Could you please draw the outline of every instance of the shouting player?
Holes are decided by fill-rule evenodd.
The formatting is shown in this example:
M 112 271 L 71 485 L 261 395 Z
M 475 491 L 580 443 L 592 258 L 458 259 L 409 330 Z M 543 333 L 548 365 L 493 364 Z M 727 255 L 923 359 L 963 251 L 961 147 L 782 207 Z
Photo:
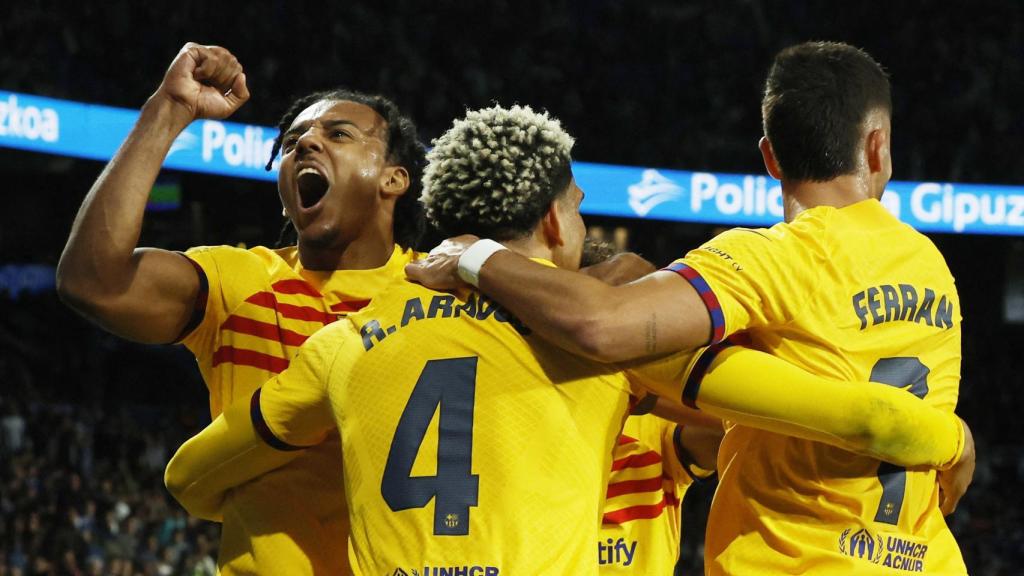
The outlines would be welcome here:
M 420 227 L 419 190 L 425 150 L 418 141 L 414 125 L 386 98 L 341 90 L 314 94 L 297 100 L 282 119 L 272 156 L 282 152 L 278 188 L 285 212 L 298 234 L 297 245 L 277 250 L 257 247 L 248 250 L 226 246 L 194 248 L 184 254 L 158 249 L 136 247 L 148 194 L 173 141 L 195 119 L 228 117 L 250 97 L 241 65 L 226 49 L 189 43 L 176 56 L 157 91 L 148 99 L 134 128 L 94 185 L 80 209 L 58 269 L 59 295 L 78 311 L 119 336 L 148 343 L 181 342 L 194 353 L 209 391 L 210 412 L 215 417 L 236 400 L 247 402 L 253 391 L 289 365 L 300 345 L 318 329 L 365 305 L 380 289 L 402 275 Z M 223 529 L 218 563 L 222 574 L 338 574 L 346 570 L 346 557 L 322 547 L 347 535 L 347 519 L 337 462 L 337 439 L 304 454 L 297 462 L 235 492 L 222 508 Z
M 667 268 L 628 285 L 612 287 L 579 274 L 540 266 L 491 242 L 464 238 L 447 244 L 433 260 L 409 267 L 409 276 L 434 287 L 453 287 L 466 280 L 495 298 L 538 333 L 569 350 L 607 361 L 622 361 L 718 343 L 740 331 L 752 346 L 816 373 L 854 381 L 868 379 L 907 390 L 930 405 L 952 413 L 956 403 L 960 372 L 960 308 L 954 281 L 940 253 L 929 240 L 889 214 L 879 201 L 892 172 L 890 152 L 890 86 L 883 68 L 862 50 L 840 43 L 811 42 L 779 52 L 766 81 L 762 108 L 765 133 L 759 144 L 769 173 L 781 180 L 785 222 L 766 230 L 737 229 L 724 233 Z M 971 458 L 937 483 L 935 470 L 908 470 L 817 443 L 735 424 L 727 430 L 719 456 L 720 483 L 712 507 L 706 543 L 707 570 L 710 574 L 895 573 L 906 571 L 964 574 L 963 559 L 941 511 L 951 511 L 974 464 Z M 720 369 L 714 347 L 688 373 L 681 396 L 703 408 L 702 374 Z M 758 396 L 766 404 L 784 405 L 778 398 Z
M 615 442 L 625 416 L 630 388 L 619 368 L 567 354 L 532 334 L 490 300 L 473 292 L 439 293 L 414 283 L 396 282 L 361 311 L 312 335 L 290 367 L 253 394 L 251 404 L 236 403 L 178 451 L 166 470 L 167 487 L 195 516 L 217 516 L 226 491 L 290 460 L 340 430 L 343 470 L 352 526 L 353 570 L 358 574 L 576 574 L 597 572 L 600 560 L 594 552 Z M 549 268 L 578 269 L 584 229 L 578 209 L 583 195 L 571 176 L 571 139 L 552 118 L 523 107 L 496 107 L 468 113 L 436 142 L 425 174 L 424 201 L 431 219 L 443 232 L 472 231 L 500 238 L 512 250 Z M 787 408 L 794 429 L 893 458 L 898 463 L 937 465 L 957 459 L 962 438 L 957 418 L 886 386 L 824 381 L 764 353 L 736 347 L 703 382 L 707 396 L 741 418 L 744 403 L 757 404 L 756 416 L 770 422 L 781 420 L 776 406 L 762 407 L 734 383 L 757 376 L 765 393 L 797 396 Z M 672 358 L 636 368 L 636 381 L 671 379 L 679 364 Z M 873 407 L 906 416 L 899 425 L 879 428 L 868 425 Z M 816 409 L 827 398 L 848 398 L 843 409 Z M 324 548 L 340 553 L 344 541 L 324 543 Z

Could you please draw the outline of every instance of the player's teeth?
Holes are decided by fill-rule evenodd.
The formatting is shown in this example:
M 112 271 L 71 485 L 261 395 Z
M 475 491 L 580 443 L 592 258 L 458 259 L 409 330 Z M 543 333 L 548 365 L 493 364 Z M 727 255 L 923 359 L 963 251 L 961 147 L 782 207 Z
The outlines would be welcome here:
M 308 173 L 318 174 L 318 173 L 315 169 L 311 168 L 304 168 L 297 174 L 300 176 L 305 174 Z

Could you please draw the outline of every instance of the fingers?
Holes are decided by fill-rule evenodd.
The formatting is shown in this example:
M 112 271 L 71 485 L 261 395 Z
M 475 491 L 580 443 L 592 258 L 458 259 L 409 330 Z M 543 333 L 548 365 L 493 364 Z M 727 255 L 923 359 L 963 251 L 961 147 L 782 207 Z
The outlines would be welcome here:
M 223 94 L 233 91 L 238 83 L 239 76 L 243 74 L 242 67 L 235 56 L 226 49 L 218 46 L 202 46 L 190 43 L 185 46 L 198 64 L 193 73 L 194 79 L 215 88 Z M 244 78 L 242 82 L 244 88 Z M 247 99 L 247 89 L 245 98 Z
M 959 499 L 953 496 L 947 491 L 940 488 L 940 511 L 945 516 L 952 514 L 956 509 Z
M 246 77 L 244 73 L 239 73 L 234 79 L 227 97 L 236 106 L 248 100 L 250 96 L 246 82 Z
M 201 50 L 202 46 L 193 42 L 187 42 L 179 52 L 178 57 L 179 59 L 182 55 L 186 55 L 193 63 L 193 68 L 198 66 L 201 55 Z
M 480 238 L 472 235 L 461 235 L 444 241 L 425 258 L 407 265 L 405 271 L 409 280 L 423 285 L 432 289 L 445 291 L 465 288 L 469 286 L 459 278 L 457 271 L 460 256 L 465 252 L 467 248 Z
M 430 257 L 406 265 L 405 270 L 408 279 L 416 283 L 433 285 L 430 281 L 439 275 L 438 270 L 442 265 L 438 262 L 445 257 L 430 256 Z
M 581 272 L 611 285 L 619 285 L 634 281 L 656 271 L 656 267 L 651 263 L 633 253 L 620 253 L 602 262 L 580 269 Z
M 423 285 L 433 289 L 442 291 L 459 289 L 466 286 L 457 275 L 458 258 L 446 256 L 432 256 L 409 264 L 404 269 L 409 280 Z
M 447 256 L 458 257 L 461 253 L 465 251 L 465 247 L 450 239 L 444 241 L 429 252 L 429 257 L 440 257 Z
M 938 476 L 940 491 L 940 511 L 945 515 L 951 514 L 957 507 L 960 500 L 969 488 L 973 480 L 976 464 L 976 448 L 970 428 L 961 420 L 964 431 L 964 448 L 959 461 L 951 469 L 939 471 Z
M 407 279 L 413 282 L 422 284 L 422 275 L 423 273 L 421 265 L 415 262 L 405 265 L 405 271 Z

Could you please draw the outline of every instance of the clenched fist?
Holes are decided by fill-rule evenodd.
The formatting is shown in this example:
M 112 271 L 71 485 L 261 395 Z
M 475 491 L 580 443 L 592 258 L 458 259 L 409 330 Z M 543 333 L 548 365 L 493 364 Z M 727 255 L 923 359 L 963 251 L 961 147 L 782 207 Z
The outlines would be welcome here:
M 152 98 L 165 98 L 176 105 L 181 117 L 186 123 L 196 119 L 221 119 L 229 116 L 248 100 L 249 93 L 241 64 L 227 49 L 216 46 L 205 46 L 190 42 L 184 45 L 170 65 L 160 86 Z

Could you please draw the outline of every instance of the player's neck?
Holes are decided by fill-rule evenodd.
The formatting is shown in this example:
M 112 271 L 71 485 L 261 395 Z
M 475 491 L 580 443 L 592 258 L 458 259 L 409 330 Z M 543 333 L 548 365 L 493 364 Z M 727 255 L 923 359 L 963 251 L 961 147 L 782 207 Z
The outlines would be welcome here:
M 519 239 L 505 241 L 501 242 L 507 248 L 519 254 L 528 258 L 538 258 L 550 261 L 554 261 L 554 254 L 550 247 L 538 241 L 535 234 L 527 237 Z
M 820 206 L 828 206 L 840 208 L 857 203 L 876 196 L 872 193 L 870 180 L 860 175 L 855 174 L 841 176 L 825 182 L 799 181 L 782 181 L 784 217 L 786 222 L 792 221 L 803 211 Z
M 298 244 L 299 259 L 303 267 L 308 270 L 322 271 L 343 270 L 362 270 L 383 267 L 394 253 L 394 240 L 392 234 L 371 234 L 359 237 L 350 242 L 327 246 L 318 246 L 313 243 L 305 242 L 300 238 Z

